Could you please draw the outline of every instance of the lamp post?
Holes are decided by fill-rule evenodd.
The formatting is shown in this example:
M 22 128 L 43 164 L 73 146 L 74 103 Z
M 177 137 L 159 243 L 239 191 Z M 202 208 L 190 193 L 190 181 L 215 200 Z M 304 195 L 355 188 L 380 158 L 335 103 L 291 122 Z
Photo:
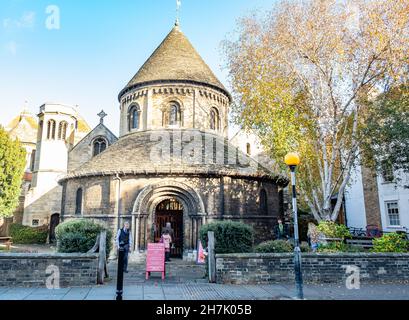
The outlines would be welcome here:
M 118 252 L 118 260 L 117 279 L 116 302 L 117 301 L 122 301 L 123 299 L 123 287 L 124 267 L 124 257 L 125 253 L 124 246 L 120 245 Z
M 288 153 L 285 157 L 285 163 L 289 166 L 291 173 L 292 195 L 292 202 L 294 222 L 294 240 L 295 244 L 294 249 L 294 265 L 295 277 L 297 296 L 298 299 L 303 299 L 303 285 L 301 261 L 301 253 L 299 241 L 298 218 L 297 210 L 296 187 L 296 178 L 295 174 L 296 168 L 300 163 L 300 159 L 297 153 Z

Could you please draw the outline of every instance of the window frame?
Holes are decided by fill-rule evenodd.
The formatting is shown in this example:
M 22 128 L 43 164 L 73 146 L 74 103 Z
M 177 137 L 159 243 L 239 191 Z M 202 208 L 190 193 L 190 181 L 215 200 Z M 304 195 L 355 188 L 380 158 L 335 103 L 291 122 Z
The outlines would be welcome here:
M 394 183 L 396 179 L 394 170 L 393 165 L 388 164 L 384 164 L 382 167 L 381 173 L 382 181 L 385 185 L 386 184 Z
M 400 212 L 399 201 L 397 200 L 387 200 L 389 201 L 385 201 L 385 210 L 387 223 L 388 227 L 396 228 L 397 227 L 401 227 L 401 219 Z M 395 209 L 397 210 L 397 214 L 393 214 L 398 216 L 397 217 L 398 224 L 391 224 L 391 217 L 388 206 L 391 204 L 396 204 L 396 208 L 392 208 L 392 210 Z
M 91 146 L 91 149 L 92 157 L 94 157 L 102 153 L 108 149 L 109 145 L 107 138 L 102 136 L 99 136 L 95 138 L 92 140 Z M 100 143 L 99 152 L 97 153 L 95 153 L 95 145 L 98 141 L 99 140 L 103 140 L 105 144 L 105 146 L 104 150 L 101 151 L 101 145 Z
M 47 139 L 50 140 L 55 140 L 56 138 L 56 121 L 53 119 L 49 119 L 47 122 Z
M 84 191 L 83 187 L 78 187 L 76 191 L 75 204 L 75 213 L 74 211 L 75 216 L 83 215 Z M 79 200 L 79 192 L 81 192 L 81 196 Z
M 265 188 L 261 188 L 259 192 L 259 206 L 260 214 L 263 215 L 268 215 L 269 211 L 268 208 L 268 196 L 267 192 Z
M 219 110 L 215 107 L 212 107 L 210 111 L 210 129 L 214 131 L 219 132 L 221 131 L 221 119 Z
M 128 130 L 129 132 L 137 130 L 140 130 L 141 126 L 141 119 L 142 111 L 139 105 L 137 104 L 133 104 L 129 107 L 128 112 Z M 135 121 L 135 111 L 137 115 L 136 120 L 137 118 L 137 125 L 138 126 L 134 127 Z
M 59 123 L 58 134 L 58 140 L 66 140 L 67 136 L 68 122 L 64 121 L 62 121 Z

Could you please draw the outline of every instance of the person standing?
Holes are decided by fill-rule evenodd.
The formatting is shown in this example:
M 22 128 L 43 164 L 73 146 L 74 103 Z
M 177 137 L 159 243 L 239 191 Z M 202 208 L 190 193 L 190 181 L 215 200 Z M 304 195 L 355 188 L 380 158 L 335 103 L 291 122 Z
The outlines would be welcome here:
M 166 228 L 163 233 L 161 238 L 161 242 L 164 243 L 165 247 L 165 261 L 168 262 L 170 261 L 170 256 L 171 248 L 172 238 L 170 235 L 168 230 Z
M 171 222 L 167 222 L 165 227 L 163 228 L 163 232 L 166 231 L 168 231 L 169 234 L 173 239 L 174 235 L 174 231 L 171 225 Z
M 314 252 L 318 249 L 319 243 L 320 234 L 318 230 L 316 225 L 314 223 L 310 222 L 309 224 L 308 222 L 308 227 L 307 236 L 309 240 L 312 251 Z
M 286 232 L 284 224 L 283 224 L 281 219 L 278 219 L 277 224 L 275 227 L 275 231 L 276 237 L 278 240 L 281 240 L 286 238 Z
M 116 238 L 116 243 L 118 250 L 122 247 L 124 248 L 124 272 L 128 274 L 128 265 L 129 251 L 132 246 L 132 237 L 130 229 L 130 225 L 129 222 L 125 222 L 122 228 L 118 230 Z

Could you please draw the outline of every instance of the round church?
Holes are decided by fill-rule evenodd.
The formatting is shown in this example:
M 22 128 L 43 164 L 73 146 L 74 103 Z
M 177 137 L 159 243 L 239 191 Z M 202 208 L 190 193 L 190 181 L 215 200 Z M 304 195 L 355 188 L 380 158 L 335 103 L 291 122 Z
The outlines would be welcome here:
M 200 227 L 212 221 L 221 220 L 241 221 L 254 227 L 256 242 L 272 239 L 273 225 L 282 214 L 282 189 L 287 183 L 285 178 L 272 172 L 230 143 L 228 139 L 228 112 L 232 100 L 231 95 L 206 64 L 177 25 L 171 31 L 127 85 L 119 94 L 120 110 L 120 135 L 118 139 L 105 129 L 86 137 L 69 153 L 68 174 L 60 180 L 62 191 L 61 220 L 87 218 L 102 222 L 114 231 L 126 221 L 130 222 L 134 241 L 131 249 L 136 255 L 144 253 L 149 242 L 158 242 L 163 228 L 169 221 L 174 231 L 174 245 L 171 255 L 189 260 L 195 259 Z M 91 154 L 90 159 L 85 159 L 84 154 Z

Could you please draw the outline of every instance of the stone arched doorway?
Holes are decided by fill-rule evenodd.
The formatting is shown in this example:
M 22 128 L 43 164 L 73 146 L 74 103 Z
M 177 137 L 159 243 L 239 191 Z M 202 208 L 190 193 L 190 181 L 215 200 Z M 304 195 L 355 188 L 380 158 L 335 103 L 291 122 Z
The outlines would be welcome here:
M 134 238 L 134 244 L 132 250 L 137 253 L 145 253 L 148 243 L 155 242 L 158 236 L 158 228 L 156 225 L 156 210 L 160 205 L 169 201 L 175 201 L 180 204 L 179 211 L 183 222 L 183 226 L 181 232 L 182 237 L 179 256 L 183 256 L 184 260 L 191 260 L 195 259 L 196 250 L 200 227 L 206 223 L 204 205 L 202 200 L 198 193 L 191 187 L 183 183 L 172 181 L 166 181 L 147 186 L 140 191 L 135 202 L 132 215 L 132 227 Z
M 162 234 L 167 224 L 169 223 L 171 227 L 172 246 L 171 251 L 171 257 L 182 258 L 183 256 L 184 229 L 183 226 L 183 206 L 178 200 L 174 198 L 169 199 L 165 200 L 158 204 L 155 210 L 154 218 L 155 232 L 155 242 L 159 242 Z

